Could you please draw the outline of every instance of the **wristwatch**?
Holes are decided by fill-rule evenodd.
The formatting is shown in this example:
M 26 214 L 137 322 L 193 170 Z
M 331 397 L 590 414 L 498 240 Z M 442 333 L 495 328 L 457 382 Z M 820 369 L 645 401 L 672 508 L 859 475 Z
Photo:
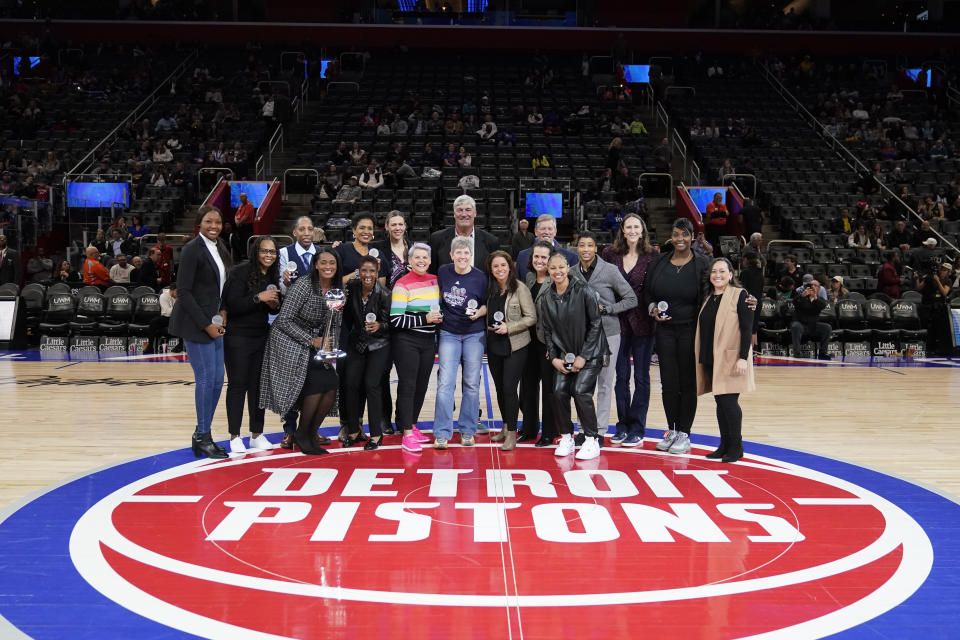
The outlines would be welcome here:
M 256 304 L 260 303 L 260 300 L 258 294 L 256 294 L 253 296 L 253 300 L 254 304 Z

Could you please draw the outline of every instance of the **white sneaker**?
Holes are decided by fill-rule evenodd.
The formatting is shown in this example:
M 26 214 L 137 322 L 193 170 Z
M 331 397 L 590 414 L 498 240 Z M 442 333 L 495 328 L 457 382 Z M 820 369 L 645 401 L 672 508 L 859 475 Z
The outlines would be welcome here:
M 230 446 L 230 454 L 245 454 L 247 450 L 243 443 L 242 438 L 238 436 L 239 437 L 232 437 L 229 442 Z
M 668 452 L 672 454 L 685 454 L 690 452 L 691 446 L 688 433 L 682 432 L 676 432 L 676 436 L 669 448 Z
M 598 440 L 592 437 L 587 437 L 584 443 L 580 448 L 576 455 L 576 460 L 590 460 L 599 457 L 600 453 L 600 448 Z
M 249 449 L 264 450 L 272 450 L 274 446 L 262 433 L 255 438 L 250 436 L 249 445 Z
M 667 451 L 673 443 L 676 438 L 678 431 L 670 430 L 666 430 L 661 441 L 656 444 L 656 449 L 660 451 Z
M 555 456 L 568 456 L 573 453 L 575 448 L 573 436 L 570 434 L 564 434 L 561 438 L 555 449 Z

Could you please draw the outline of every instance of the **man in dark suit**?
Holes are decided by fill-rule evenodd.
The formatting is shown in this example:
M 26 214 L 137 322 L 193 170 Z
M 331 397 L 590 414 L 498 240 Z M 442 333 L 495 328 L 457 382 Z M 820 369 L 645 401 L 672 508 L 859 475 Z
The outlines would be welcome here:
M 475 227 L 476 209 L 476 202 L 471 196 L 464 194 L 455 199 L 453 206 L 455 222 L 454 227 L 445 229 L 435 232 L 431 235 L 429 243 L 432 251 L 432 260 L 429 271 L 435 275 L 439 266 L 453 262 L 450 253 L 452 241 L 456 235 L 473 239 L 473 266 L 482 270 L 484 269 L 488 255 L 499 248 L 499 242 L 495 236 L 482 229 Z
M 160 278 L 156 266 L 160 259 L 160 250 L 156 248 L 151 248 L 148 252 L 147 257 L 143 260 L 139 270 L 139 282 L 143 285 L 149 286 L 156 290 L 160 285 Z
M 566 256 L 569 265 L 576 265 L 579 261 L 578 255 L 573 251 L 563 248 L 555 239 L 557 231 L 556 218 L 549 214 L 543 214 L 537 217 L 534 227 L 534 233 L 537 241 L 544 241 L 554 246 L 558 251 Z M 532 248 L 528 248 L 519 252 L 517 256 L 517 267 L 519 279 L 523 280 L 528 272 L 528 265 Z
M 22 279 L 22 266 L 19 253 L 15 249 L 8 248 L 6 236 L 0 233 L 0 284 L 12 283 L 20 286 Z

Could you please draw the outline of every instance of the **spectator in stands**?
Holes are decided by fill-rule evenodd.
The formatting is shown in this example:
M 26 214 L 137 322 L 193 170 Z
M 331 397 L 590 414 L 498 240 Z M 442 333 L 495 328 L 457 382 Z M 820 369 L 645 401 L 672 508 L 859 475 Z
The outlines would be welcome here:
M 109 253 L 115 258 L 121 254 L 132 254 L 135 250 L 134 243 L 127 237 L 123 237 L 126 232 L 126 227 L 124 224 L 121 228 L 114 228 L 111 233 L 112 237 L 108 244 Z
M 692 248 L 695 253 L 699 255 L 703 255 L 712 258 L 714 254 L 714 249 L 712 244 L 706 240 L 704 233 L 703 231 L 697 233 L 696 237 L 692 244 Z
M 472 243 L 471 253 L 474 265 L 484 265 L 488 254 L 500 247 L 497 238 L 483 229 L 475 226 L 476 212 L 476 202 L 471 196 L 464 194 L 457 197 L 453 202 L 454 226 L 434 232 L 430 238 L 430 245 L 434 259 L 431 269 L 435 271 L 442 265 L 452 263 L 450 254 L 453 238 L 458 237 L 464 237 L 470 239 Z
M 933 355 L 941 356 L 950 355 L 952 348 L 950 334 L 950 326 L 946 308 L 946 302 L 951 290 L 951 279 L 952 265 L 948 263 L 943 263 L 938 266 L 934 266 L 929 270 L 920 287 L 922 298 L 921 310 L 924 314 L 921 319 L 928 328 L 928 350 Z
M 218 241 L 223 224 L 222 216 L 217 208 L 204 206 L 199 210 L 196 223 L 200 230 L 199 235 L 185 245 L 181 256 L 179 278 L 179 302 L 174 308 L 170 322 L 170 332 L 183 339 L 195 377 L 195 401 L 197 417 L 197 426 L 192 438 L 193 453 L 198 457 L 203 453 L 212 458 L 227 458 L 226 451 L 214 443 L 211 436 L 212 422 L 223 384 L 223 339 L 226 329 L 224 322 L 219 323 L 212 320 L 218 315 L 223 322 L 221 293 L 231 261 L 225 246 Z
M 263 120 L 269 122 L 276 122 L 276 96 L 272 94 L 266 98 L 261 109 L 261 115 Z
M 330 153 L 330 162 L 338 166 L 343 166 L 350 162 L 350 158 L 349 151 L 345 142 L 344 141 L 340 141 L 335 149 Z
M 531 157 L 531 165 L 534 170 L 543 167 L 548 169 L 551 165 L 544 149 L 538 148 L 533 150 Z
M 775 289 L 773 291 L 773 296 L 777 301 L 784 300 L 791 300 L 794 296 L 796 286 L 796 282 L 790 276 L 783 276 L 778 282 Z
M 853 221 L 850 216 L 850 212 L 848 208 L 842 208 L 839 214 L 839 218 L 831 223 L 831 228 L 834 233 L 846 235 L 852 233 L 854 227 L 853 225 Z
M 844 285 L 844 280 L 842 275 L 834 275 L 829 282 L 829 289 L 827 292 L 827 298 L 829 302 L 836 304 L 840 300 L 846 299 L 849 293 L 848 289 Z M 892 296 L 896 299 L 897 296 Z
M 662 252 L 655 257 L 647 271 L 644 306 L 657 323 L 656 344 L 662 383 L 662 399 L 667 421 L 667 430 L 657 449 L 677 454 L 690 452 L 689 435 L 697 405 L 694 341 L 697 313 L 702 303 L 704 292 L 703 283 L 710 264 L 710 258 L 697 255 L 692 251 L 693 226 L 689 219 L 679 218 L 673 223 L 671 235 L 672 251 Z M 668 303 L 667 311 L 662 313 L 657 309 L 660 301 Z
M 581 460 L 597 458 L 600 453 L 600 438 L 593 396 L 601 366 L 609 351 L 603 337 L 602 319 L 596 295 L 582 278 L 570 277 L 570 268 L 564 255 L 555 252 L 549 260 L 548 269 L 551 281 L 545 292 L 538 297 L 537 308 L 538 324 L 544 336 L 544 342 L 555 372 L 552 398 L 554 415 L 561 439 L 555 451 L 555 456 L 568 456 L 574 452 L 575 446 L 570 411 L 570 399 L 574 400 L 585 439 L 576 457 Z
M 148 226 L 142 224 L 141 218 L 137 215 L 133 215 L 131 225 L 127 229 L 129 236 L 134 239 L 138 239 L 145 235 L 150 233 L 150 230 Z
M 71 285 L 83 285 L 83 279 L 79 272 L 72 268 L 70 264 L 67 260 L 61 261 L 59 269 L 53 278 L 57 282 L 62 282 Z M 3 284 L 2 279 L 0 279 L 0 284 Z
M 86 257 L 82 269 L 84 284 L 93 285 L 104 287 L 114 284 L 107 269 L 100 263 L 100 254 L 96 247 L 91 246 L 86 249 Z
M 458 167 L 458 152 L 455 144 L 451 143 L 448 144 L 446 152 L 442 156 L 442 167 Z
M 443 127 L 444 123 L 440 116 L 439 112 L 433 111 L 426 123 L 427 134 L 439 134 L 443 132 Z
M 34 255 L 28 260 L 27 267 L 27 272 L 29 283 L 43 283 L 51 280 L 54 263 L 52 259 L 46 256 L 45 249 L 41 246 L 37 246 Z
M 597 294 L 604 333 L 610 353 L 614 355 L 601 367 L 597 382 L 597 398 L 596 411 L 599 438 L 603 438 L 608 429 L 611 400 L 613 395 L 614 374 L 617 368 L 617 356 L 620 352 L 621 335 L 621 324 L 619 316 L 626 313 L 637 306 L 637 295 L 618 267 L 597 256 L 597 246 L 596 237 L 591 231 L 583 231 L 579 236 L 577 247 L 579 262 L 574 268 Z
M 156 143 L 152 156 L 152 160 L 154 164 L 161 164 L 173 161 L 173 152 L 163 143 Z
M 108 244 L 103 227 L 96 230 L 95 238 L 89 244 L 96 247 L 100 253 L 105 255 L 110 253 Z
M 542 114 L 539 112 L 539 108 L 535 105 L 531 105 L 529 112 L 526 116 L 526 123 L 533 125 L 541 125 L 544 119 Z
M 238 244 L 241 256 L 246 256 L 248 241 L 253 236 L 254 230 L 254 225 L 257 213 L 253 204 L 248 201 L 248 197 L 246 193 L 240 192 L 239 197 L 240 203 L 236 209 L 234 216 L 234 220 L 238 237 Z
M 383 172 L 376 164 L 375 162 L 371 162 L 360 176 L 359 185 L 364 189 L 376 190 L 383 186 L 384 182 Z
M 515 259 L 522 250 L 532 247 L 535 240 L 534 236 L 529 230 L 529 221 L 525 218 L 521 218 L 518 223 L 518 230 L 513 235 L 511 239 L 511 257 Z
M 422 160 L 424 169 L 429 168 L 438 168 L 442 166 L 442 157 L 435 151 L 430 143 L 426 143 L 424 146 L 424 150 L 422 156 Z
M 728 220 L 728 212 L 725 204 L 723 201 L 723 193 L 718 191 L 714 195 L 713 200 L 706 206 L 705 227 L 707 241 L 713 246 L 717 246 L 719 241 L 720 236 L 725 234 Z
M 633 120 L 629 123 L 629 131 L 632 135 L 637 136 L 647 136 L 649 133 L 643 122 L 640 119 L 639 114 L 634 114 Z
M 15 195 L 20 198 L 32 200 L 37 198 L 37 188 L 34 182 L 34 177 L 31 175 L 26 175 L 23 179 L 23 181 L 19 187 L 15 190 Z
M 797 256 L 793 254 L 789 254 L 784 258 L 783 265 L 780 270 L 780 277 L 789 276 L 795 283 L 799 283 L 801 280 L 803 275 L 799 268 L 797 261 Z
M 534 227 L 534 234 L 537 240 L 548 243 L 552 246 L 559 252 L 564 254 L 567 258 L 567 264 L 577 264 L 578 258 L 576 253 L 568 249 L 562 247 L 560 243 L 556 241 L 557 226 L 555 217 L 549 214 L 541 214 L 536 220 Z M 523 250 L 518 253 L 517 262 L 520 277 L 525 280 L 528 272 L 528 265 L 532 248 Z
M 415 453 L 422 452 L 422 443 L 430 440 L 417 429 L 417 423 L 427 390 L 436 352 L 436 329 L 443 318 L 439 311 L 440 295 L 436 276 L 428 273 L 431 260 L 431 248 L 423 243 L 414 243 L 409 250 L 410 272 L 399 279 L 392 290 L 391 315 L 393 356 L 398 370 L 407 373 L 398 379 L 396 410 L 396 425 L 403 435 L 401 443 L 403 449 Z
M 163 114 L 156 124 L 154 131 L 158 133 L 171 131 L 178 128 L 178 124 L 176 118 L 171 114 Z M 145 119 L 143 124 L 148 125 L 149 121 Z
M 385 121 L 381 121 L 379 125 L 377 125 L 376 132 L 377 136 L 384 137 L 389 137 L 392 133 L 391 129 L 390 124 Z
M 110 268 L 109 272 L 110 278 L 115 284 L 129 284 L 131 281 L 131 273 L 135 268 L 127 262 L 127 256 L 122 253 L 114 256 L 116 262 Z
M 819 359 L 824 360 L 830 360 L 828 353 L 828 344 L 832 329 L 829 324 L 819 321 L 819 315 L 827 303 L 826 299 L 820 295 L 821 286 L 819 282 L 811 277 L 810 281 L 803 285 L 799 294 L 794 296 L 794 316 L 790 326 L 794 358 L 801 355 L 801 340 L 804 336 L 819 339 Z
M 263 436 L 264 424 L 264 409 L 260 407 L 260 383 L 264 351 L 270 326 L 269 313 L 276 313 L 280 306 L 279 292 L 276 287 L 279 276 L 276 245 L 270 236 L 259 236 L 251 248 L 251 259 L 233 268 L 224 286 L 223 304 L 230 321 L 230 330 L 224 340 L 224 360 L 228 381 L 226 403 L 231 453 L 243 454 L 247 450 L 240 437 L 245 396 L 249 415 L 250 447 L 259 450 L 273 449 L 273 444 Z
M 475 132 L 479 137 L 481 142 L 492 142 L 496 137 L 498 132 L 498 128 L 491 114 L 484 115 L 484 121 L 480 128 Z
M 360 186 L 358 186 L 358 178 L 355 176 L 350 176 L 348 183 L 339 190 L 335 199 L 336 202 L 348 202 L 353 203 L 360 199 L 362 194 L 362 190 Z
M 161 286 L 161 278 L 158 271 L 158 265 L 161 259 L 161 251 L 155 247 L 148 250 L 146 258 L 142 262 L 139 271 L 137 282 L 142 285 L 149 286 L 155 290 Z
M 472 166 L 472 157 L 471 155 L 464 146 L 460 146 L 458 150 L 457 161 L 458 166 L 462 168 L 468 168 Z
M 140 270 L 142 266 L 143 261 L 141 257 L 137 255 L 135 255 L 130 259 L 130 263 L 133 267 L 133 269 L 130 273 L 130 283 L 140 283 Z
M 888 233 L 886 241 L 886 246 L 891 249 L 898 248 L 901 252 L 905 252 L 910 249 L 911 235 L 906 229 L 906 224 L 904 220 L 897 220 L 894 224 L 894 228 Z
M 863 222 L 858 222 L 855 226 L 854 231 L 848 237 L 848 247 L 859 249 L 867 249 L 871 248 L 870 242 Z
M 744 202 L 744 206 L 741 211 L 744 229 L 744 235 L 749 238 L 752 238 L 753 234 L 758 234 L 762 233 L 762 226 L 765 220 L 765 216 L 759 206 L 757 206 L 754 200 L 750 198 L 745 198 Z
M 619 137 L 614 137 L 608 147 L 606 163 L 606 168 L 613 172 L 619 172 L 622 160 L 621 156 L 622 152 L 622 139 Z
M 618 203 L 623 204 L 637 199 L 640 195 L 638 179 L 634 177 L 626 166 L 621 166 L 614 180 L 614 188 L 616 192 L 616 198 Z
M 355 140 L 348 154 L 350 159 L 350 163 L 355 167 L 365 166 L 367 163 L 367 152 L 361 148 L 359 142 Z
M 725 176 L 736 173 L 736 169 L 729 158 L 726 158 L 718 171 L 718 182 L 722 184 Z
M 611 134 L 615 136 L 623 136 L 630 133 L 630 128 L 628 124 L 623 121 L 621 117 L 617 114 L 614 118 L 609 128 Z
M 161 286 L 170 285 L 173 281 L 174 264 L 173 259 L 173 247 L 166 243 L 166 234 L 160 231 L 157 235 L 158 242 L 153 248 L 157 249 L 160 253 L 160 258 L 157 264 L 157 268 Z
M 755 387 L 752 367 L 751 340 L 754 314 L 747 305 L 748 291 L 739 287 L 733 276 L 732 264 L 724 257 L 713 261 L 707 286 L 709 294 L 699 312 L 697 323 L 697 360 L 696 375 L 698 396 L 710 392 L 714 394 L 721 437 L 719 447 L 705 457 L 712 459 L 720 459 L 727 464 L 743 457 L 741 432 L 742 414 L 738 402 L 740 393 L 753 391 Z
M 43 162 L 42 167 L 43 172 L 50 176 L 55 174 L 60 171 L 61 164 L 53 151 L 48 151 Z
M 929 220 L 925 220 L 921 222 L 919 229 L 913 234 L 911 245 L 914 247 L 926 246 L 935 247 L 937 243 L 936 237 L 933 231 Z M 927 242 L 931 240 L 933 240 L 932 245 Z
M 816 279 L 814 275 L 810 274 L 804 274 L 794 293 L 794 299 L 804 294 L 804 292 L 809 284 L 815 280 L 819 283 L 820 281 Z M 821 299 L 826 300 L 828 299 L 826 289 L 821 285 L 818 289 L 818 294 Z
M 901 293 L 900 288 L 901 283 L 900 268 L 900 254 L 895 251 L 890 251 L 885 254 L 885 261 L 880 267 L 877 274 L 878 285 L 877 290 L 882 293 L 884 293 L 894 299 L 898 299 Z

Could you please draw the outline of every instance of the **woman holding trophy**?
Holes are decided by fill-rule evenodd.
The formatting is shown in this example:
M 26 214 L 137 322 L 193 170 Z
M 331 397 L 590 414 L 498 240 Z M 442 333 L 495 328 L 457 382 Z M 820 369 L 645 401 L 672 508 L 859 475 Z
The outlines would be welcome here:
M 337 347 L 344 296 L 338 256 L 329 249 L 315 252 L 308 277 L 298 279 L 288 290 L 279 314 L 273 324 L 264 357 L 260 401 L 263 407 L 284 416 L 296 404 L 300 409 L 300 418 L 293 440 L 303 453 L 315 455 L 327 452 L 315 443 L 316 430 L 335 403 L 339 379 L 331 362 L 341 353 Z
M 501 450 L 508 451 L 515 449 L 517 441 L 517 424 L 519 409 L 518 387 L 526 364 L 531 341 L 530 330 L 536 323 L 536 309 L 529 289 L 519 281 L 514 263 L 509 254 L 503 251 L 495 251 L 487 258 L 486 269 L 489 279 L 487 291 L 487 340 L 486 349 L 490 371 L 495 385 L 503 429 L 491 437 L 492 442 L 502 442 Z
M 390 357 L 389 330 L 391 294 L 378 280 L 379 265 L 376 258 L 369 255 L 360 258 L 358 270 L 360 276 L 347 283 L 347 298 L 344 321 L 348 331 L 346 354 L 342 366 L 342 374 L 344 381 L 344 421 L 348 431 L 341 441 L 345 448 L 359 441 L 362 431 L 363 399 L 366 398 L 370 436 L 364 446 L 365 451 L 378 449 L 383 434 L 381 424 L 383 408 L 381 380 L 383 372 L 391 365 Z

